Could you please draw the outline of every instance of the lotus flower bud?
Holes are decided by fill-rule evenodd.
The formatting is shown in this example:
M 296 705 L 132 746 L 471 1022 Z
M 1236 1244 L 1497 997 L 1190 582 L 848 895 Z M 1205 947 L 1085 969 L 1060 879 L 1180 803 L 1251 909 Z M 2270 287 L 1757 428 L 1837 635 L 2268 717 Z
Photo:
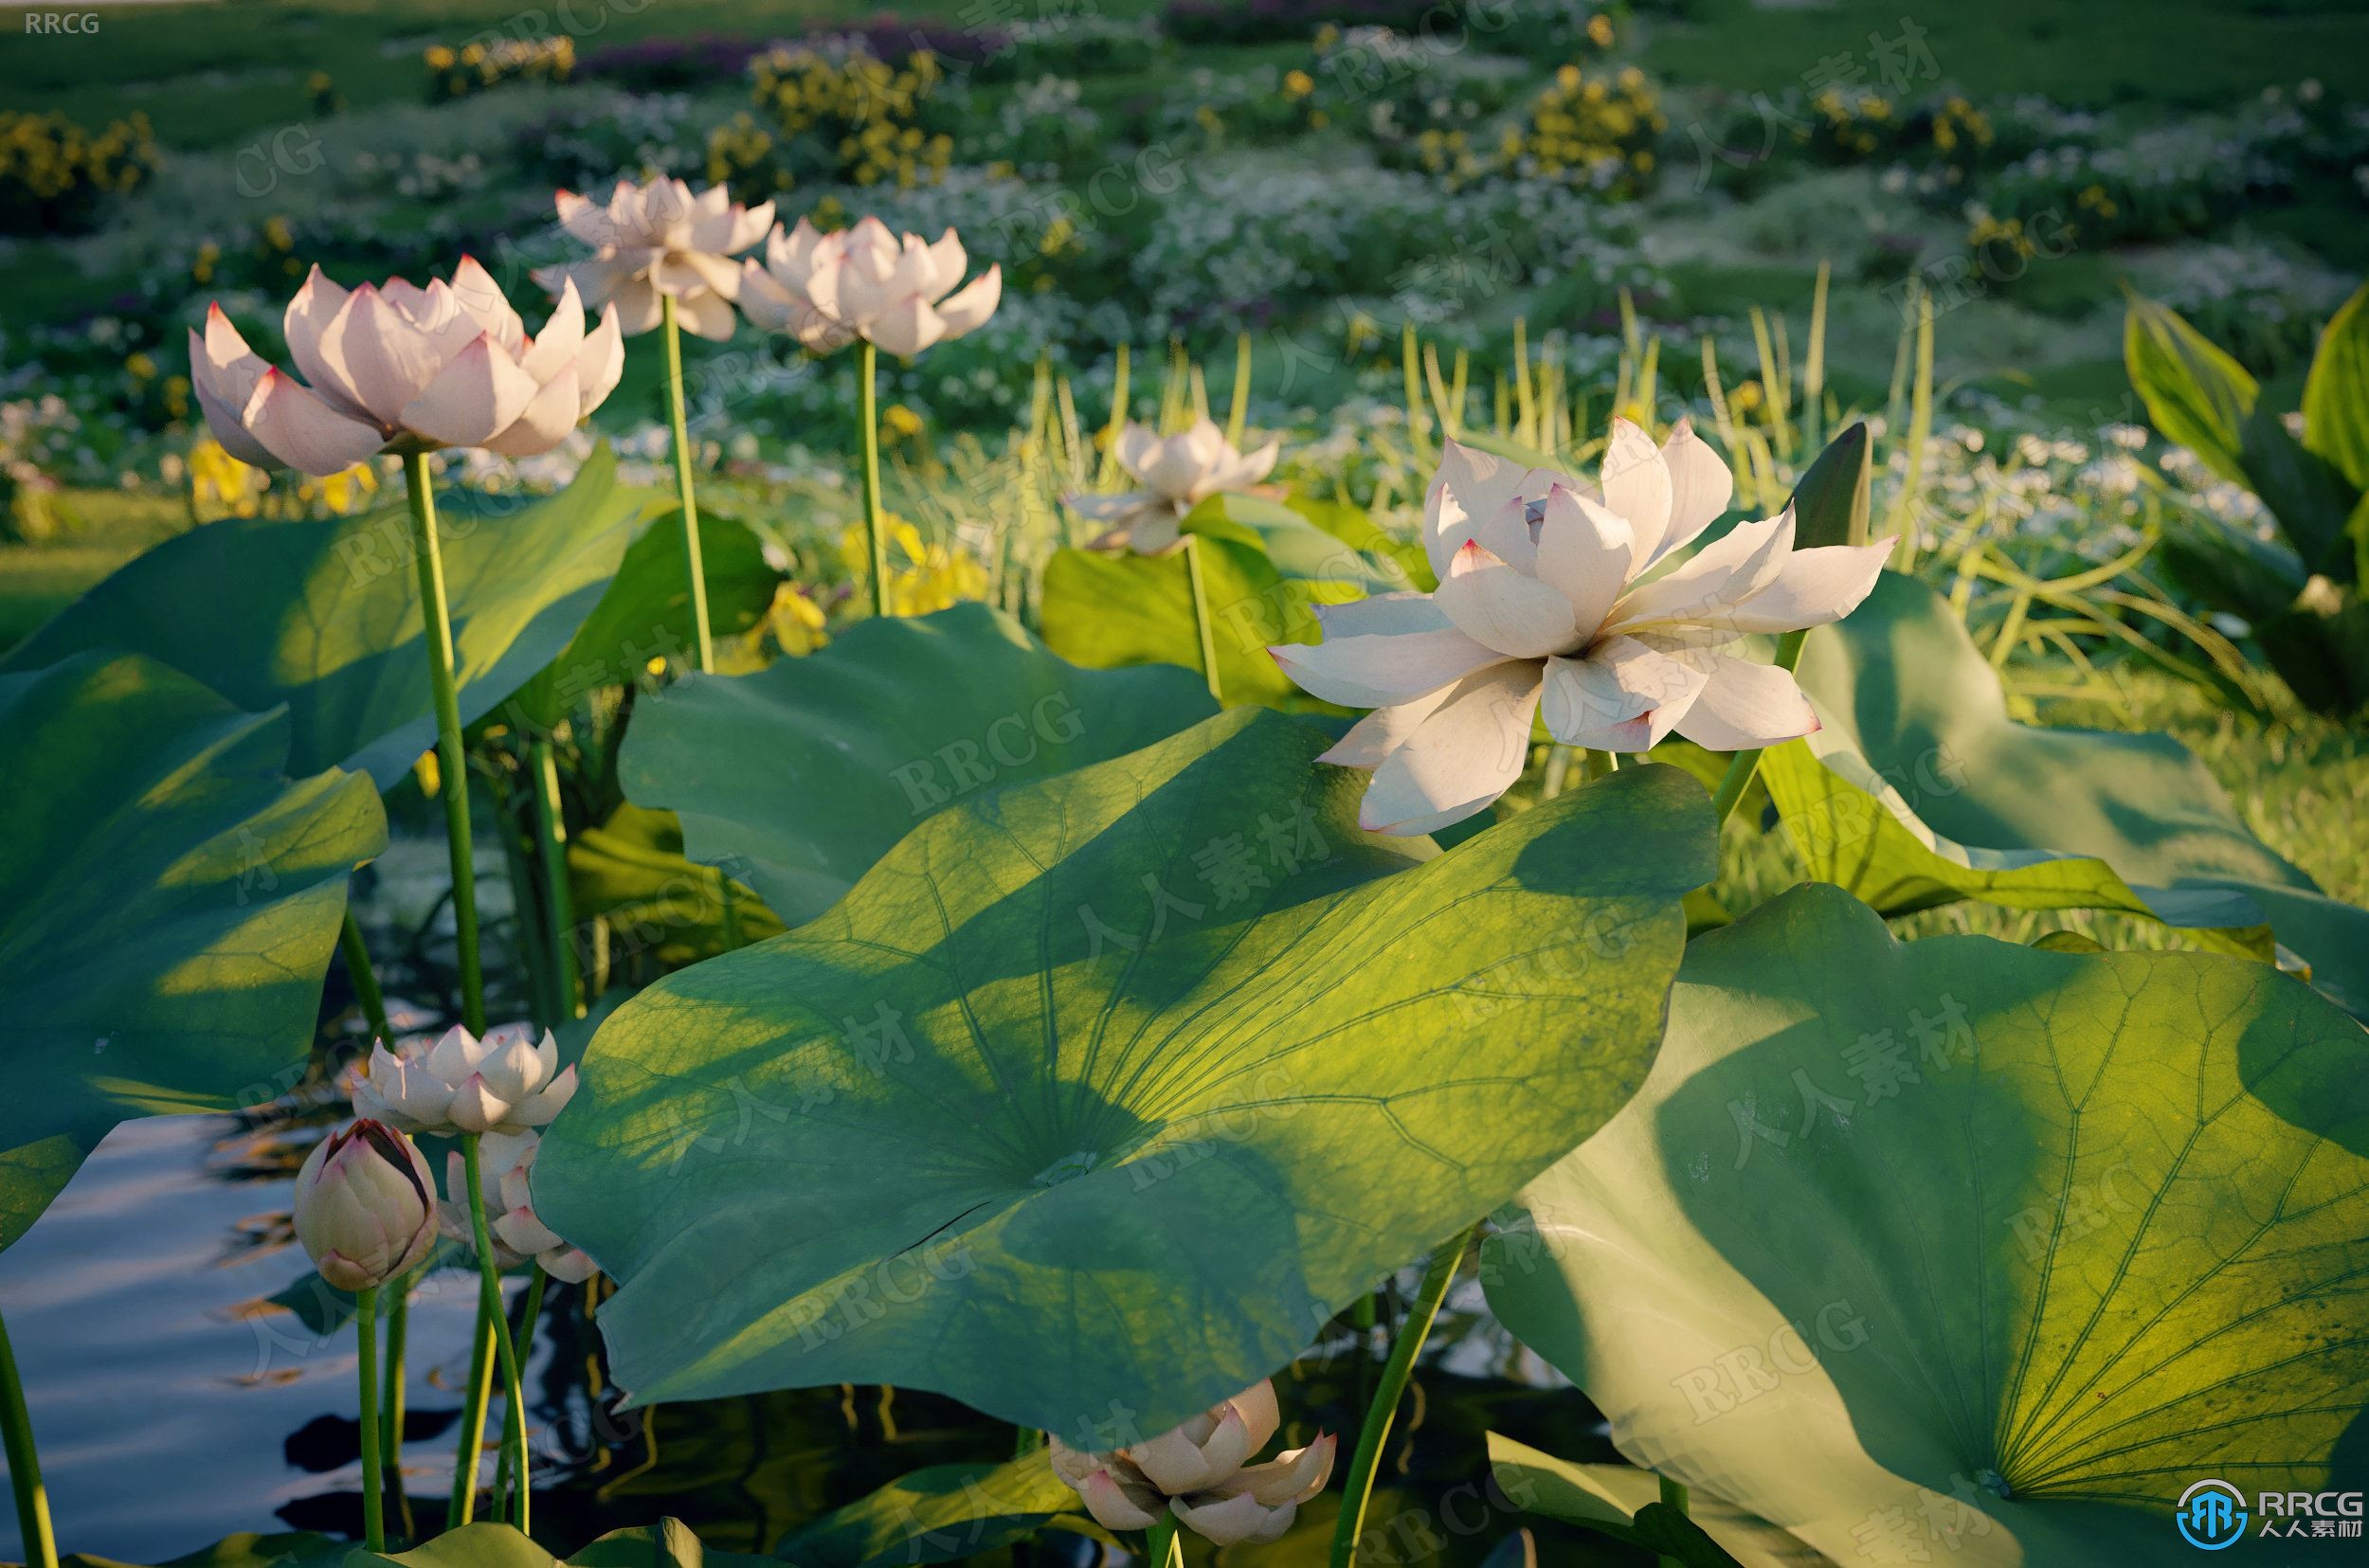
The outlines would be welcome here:
M 1329 1477 L 1336 1443 L 1329 1433 L 1262 1465 L 1244 1465 L 1274 1434 L 1281 1423 L 1272 1382 L 1262 1381 L 1151 1440 L 1109 1452 L 1087 1452 L 1069 1448 L 1056 1437 L 1049 1442 L 1052 1468 L 1079 1496 L 1094 1520 L 1112 1530 L 1147 1529 L 1167 1510 L 1188 1527 L 1220 1545 L 1275 1541 L 1290 1528 L 1299 1505 L 1319 1492 Z
M 1192 508 L 1212 495 L 1248 491 L 1265 478 L 1276 462 L 1279 445 L 1273 442 L 1247 454 L 1239 451 L 1214 423 L 1203 417 L 1186 430 L 1162 440 L 1150 427 L 1130 422 L 1119 434 L 1113 455 L 1119 466 L 1139 482 L 1136 489 L 1112 496 L 1073 496 L 1065 502 L 1081 516 L 1111 525 L 1090 544 L 1094 549 L 1150 555 L 1171 552 L 1184 542 L 1178 524 Z
M 382 1044 L 373 1048 L 368 1078 L 353 1091 L 355 1108 L 408 1132 L 515 1133 L 550 1124 L 571 1096 L 577 1084 L 573 1067 L 559 1071 L 555 1042 L 547 1030 L 537 1042 L 529 1025 L 511 1023 L 488 1031 L 481 1040 L 457 1025 L 430 1046 L 417 1042 L 392 1054 Z
M 507 1270 L 532 1258 L 549 1275 L 567 1283 L 580 1283 L 594 1271 L 593 1260 L 543 1225 L 533 1211 L 531 1193 L 531 1171 L 539 1144 L 537 1133 L 490 1134 L 480 1139 L 480 1177 L 497 1267 Z M 474 1225 L 468 1203 L 464 1157 L 457 1151 L 448 1154 L 444 1199 L 437 1204 L 437 1226 L 450 1238 L 474 1250 Z
M 295 1183 L 294 1220 L 298 1238 L 324 1279 L 337 1289 L 353 1291 L 371 1289 L 413 1268 L 434 1244 L 437 1229 L 431 1175 L 424 1156 L 405 1135 L 376 1120 L 362 1119 L 318 1144 L 301 1167 Z

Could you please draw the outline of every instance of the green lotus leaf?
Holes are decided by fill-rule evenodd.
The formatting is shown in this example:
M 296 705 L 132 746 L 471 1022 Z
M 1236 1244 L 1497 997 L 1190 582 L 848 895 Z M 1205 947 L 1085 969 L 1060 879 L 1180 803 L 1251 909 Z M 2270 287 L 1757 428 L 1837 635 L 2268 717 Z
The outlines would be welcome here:
M 1044 1450 L 1001 1463 L 935 1465 L 911 1473 L 795 1532 L 782 1544 L 786 1554 L 812 1568 L 874 1568 L 963 1561 L 1026 1539 L 1058 1517 L 1083 1515 L 1077 1494 L 1053 1473 Z
M 301 777 L 335 766 L 366 772 L 384 789 L 434 743 L 434 722 L 408 512 L 401 503 L 366 514 L 320 520 L 225 519 L 190 531 L 136 558 L 53 619 L 0 661 L 0 670 L 32 671 L 85 649 L 106 648 L 144 654 L 192 677 L 251 712 L 287 708 L 289 771 Z M 614 482 L 615 458 L 601 446 L 564 493 L 544 499 L 441 494 L 440 541 L 453 622 L 461 718 L 473 723 L 560 656 L 601 598 L 629 542 L 642 503 Z
M 680 1521 L 668 1517 L 656 1525 L 631 1527 L 611 1532 L 570 1555 L 566 1568 L 785 1568 L 781 1558 L 723 1551 L 704 1545 L 694 1531 Z M 792 1559 L 788 1568 L 797 1568 L 807 1559 Z
M 198 1551 L 160 1563 L 156 1568 L 342 1568 L 353 1549 L 348 1542 L 307 1532 L 263 1535 L 242 1531 Z M 118 1559 L 81 1553 L 67 1553 L 60 1560 L 63 1568 L 135 1568 Z
M 1487 1435 L 1491 1470 L 1497 1488 L 1526 1511 L 1582 1524 L 1613 1538 L 1637 1544 L 1637 1521 L 1660 1505 L 1658 1477 L 1630 1466 L 1580 1463 L 1560 1459 L 1492 1432 Z M 1691 1498 L 1688 1516 L 1730 1559 L 1745 1568 L 1831 1568 L 1831 1560 L 1775 1526 L 1713 1496 Z
M 2324 896 L 2310 877 L 2255 838 L 2202 763 L 2167 736 L 2023 726 L 2009 720 L 1998 677 L 1941 597 L 1913 579 L 1888 573 L 1852 617 L 1809 637 L 1799 675 L 1825 723 L 1902 799 L 1895 804 L 1956 845 L 2013 855 L 2037 851 L 2100 859 L 2157 914 L 2197 928 L 2243 919 L 2237 903 L 2210 901 L 2234 893 L 2253 901 L 2279 941 L 2311 965 L 2313 982 L 2357 1014 L 2369 1013 L 2369 912 Z
M 1917 817 L 1901 786 L 1878 773 L 1837 724 L 1764 752 L 1761 774 L 1811 878 L 1838 885 L 1887 914 L 1900 914 L 1969 898 L 2007 908 L 2040 910 L 2102 910 L 2139 915 L 2179 928 L 2204 946 L 2267 962 L 2275 959 L 2274 943 L 2259 906 L 2242 892 L 2224 889 L 2132 889 L 2103 859 L 2037 850 L 1997 850 L 1961 845 L 1935 832 Z M 1902 783 L 1909 788 L 1955 786 L 1939 766 Z
M 384 812 L 368 778 L 333 769 L 292 781 L 284 773 L 290 737 L 286 713 L 245 714 L 189 678 L 142 657 L 91 653 L 34 673 L 0 675 L 0 776 L 10 783 L 10 830 L 0 838 L 0 1004 L 9 1093 L 0 1104 L 0 1246 L 15 1240 L 108 1130 L 130 1116 L 232 1108 L 266 1101 L 292 1088 L 307 1057 L 325 971 L 342 921 L 349 874 L 385 847 Z
M 1285 676 L 1266 650 L 1275 644 L 1319 639 L 1314 605 L 1350 601 L 1410 586 L 1405 569 L 1394 556 L 1370 554 L 1279 502 L 1250 496 L 1211 496 L 1187 516 L 1183 526 L 1199 539 L 1220 679 L 1226 701 L 1297 710 L 1323 709 Z M 1065 549 L 1055 553 L 1044 573 L 1040 619 L 1046 644 L 1063 658 L 1094 668 L 1165 662 L 1200 672 L 1201 656 L 1186 564 L 1181 553 L 1150 556 Z
M 1005 614 L 968 603 L 926 617 L 865 620 L 819 652 L 741 676 L 688 676 L 639 705 L 620 757 L 621 783 L 632 802 L 675 812 L 691 858 L 727 868 L 787 923 L 800 924 L 823 912 L 923 818 L 983 789 L 1068 770 L 1138 748 L 1205 718 L 1216 709 L 1198 675 L 1178 669 L 1083 670 L 1055 656 Z
M 1682 893 L 1711 876 L 1713 835 L 1701 786 L 1673 768 L 1643 766 L 1556 799 L 1449 851 L 1365 839 L 1353 826 L 1362 774 L 1311 765 L 1329 740 L 1311 726 L 1239 709 L 1152 747 L 1060 776 L 974 796 L 926 820 L 819 922 L 671 975 L 617 1010 L 587 1052 L 577 1098 L 546 1136 L 536 1169 L 538 1212 L 621 1283 L 601 1313 L 617 1382 L 642 1403 L 851 1380 L 924 1387 L 1093 1448 L 1174 1424 L 1288 1361 L 1347 1301 L 1504 1199 L 1610 1114 L 1641 1075 L 1683 937 Z
M 597 688 L 631 683 L 643 677 L 653 658 L 688 665 L 694 642 L 678 510 L 656 517 L 629 546 L 598 603 L 566 647 L 511 700 L 499 705 L 497 715 L 525 730 L 547 730 L 565 717 L 579 699 Z M 700 532 L 710 632 L 716 638 L 743 634 L 763 620 L 782 576 L 766 560 L 764 544 L 747 526 L 730 518 L 702 514 Z
M 344 1568 L 384 1568 L 390 1563 L 405 1568 L 565 1568 L 564 1564 L 511 1524 L 473 1521 L 404 1552 L 378 1553 L 360 1548 L 352 1549 Z
M 1836 1559 L 2115 1568 L 2179 1556 L 2170 1505 L 2196 1480 L 2225 1476 L 2248 1490 L 2360 1487 L 2369 1336 L 2360 1281 L 2369 1265 L 2369 1090 L 2360 1028 L 2301 983 L 2269 966 L 2205 953 L 2056 953 L 1974 936 L 1896 943 L 1873 912 L 1837 890 L 1811 883 L 1691 945 L 1673 995 L 1670 1028 L 1647 1085 L 1600 1132 L 1522 1194 L 1483 1254 L 1490 1302 L 1511 1331 L 1568 1374 L 1605 1413 L 1623 1455 L 1773 1523 Z

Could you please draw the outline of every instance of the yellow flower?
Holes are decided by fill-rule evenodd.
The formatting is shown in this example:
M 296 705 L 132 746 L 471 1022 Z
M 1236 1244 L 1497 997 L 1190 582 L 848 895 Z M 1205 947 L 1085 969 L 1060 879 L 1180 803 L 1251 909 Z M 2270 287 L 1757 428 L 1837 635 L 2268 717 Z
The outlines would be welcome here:
M 1566 93 L 1575 91 L 1580 87 L 1582 81 L 1582 72 L 1576 64 L 1566 63 L 1558 68 L 1555 79 L 1558 86 Z
M 919 415 L 901 402 L 891 405 L 883 413 L 882 424 L 892 436 L 901 439 L 910 439 L 922 433 L 923 423 Z
M 1287 96 L 1295 99 L 1307 97 L 1314 91 L 1314 83 L 1312 79 L 1305 70 L 1293 69 L 1283 78 L 1283 85 Z

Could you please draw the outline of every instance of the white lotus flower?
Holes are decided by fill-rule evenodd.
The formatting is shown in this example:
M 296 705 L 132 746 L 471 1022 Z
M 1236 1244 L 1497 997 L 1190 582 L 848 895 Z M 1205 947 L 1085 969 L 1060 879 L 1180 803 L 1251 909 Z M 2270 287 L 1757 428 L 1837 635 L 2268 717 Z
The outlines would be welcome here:
M 533 1213 L 530 1177 L 540 1141 L 538 1133 L 491 1133 L 480 1140 L 480 1181 L 497 1268 L 507 1270 L 532 1257 L 545 1272 L 565 1283 L 580 1283 L 595 1271 L 591 1258 L 547 1228 Z M 446 1236 L 474 1250 L 474 1225 L 468 1202 L 465 1163 L 461 1151 L 448 1152 L 444 1198 L 437 1204 L 437 1225 Z
M 398 1054 L 374 1045 L 367 1076 L 352 1096 L 358 1114 L 377 1117 L 407 1132 L 517 1133 L 551 1123 L 577 1087 L 574 1067 L 558 1070 L 555 1041 L 547 1030 L 537 1042 L 531 1025 L 511 1023 L 488 1031 L 481 1040 L 457 1025 L 431 1045 L 416 1041 Z
M 627 336 L 654 330 L 662 320 L 662 297 L 674 296 L 681 331 L 718 341 L 732 336 L 740 278 L 740 264 L 730 258 L 754 244 L 773 225 L 774 207 L 770 201 L 747 209 L 732 201 L 728 187 L 714 186 L 695 193 L 679 179 L 656 178 L 640 187 L 621 179 L 606 206 L 563 189 L 554 196 L 559 222 L 571 236 L 596 248 L 593 258 L 538 270 L 533 278 L 556 297 L 570 280 L 590 307 L 615 302 Z
M 449 281 L 435 278 L 423 289 L 400 279 L 347 291 L 315 267 L 286 309 L 283 333 L 304 383 L 257 356 L 217 305 L 210 307 L 204 332 L 190 333 L 193 389 L 212 433 L 230 455 L 255 466 L 290 467 L 317 477 L 335 474 L 379 453 L 475 446 L 506 457 L 529 457 L 552 450 L 609 394 L 623 369 L 623 347 L 613 309 L 588 333 L 576 290 L 564 288 L 541 332 L 530 337 L 497 284 L 476 261 L 464 257 Z
M 294 1226 L 298 1238 L 322 1276 L 333 1287 L 352 1292 L 373 1288 L 415 1267 L 432 1248 L 436 1233 L 433 1190 L 425 1156 L 403 1134 L 374 1120 L 363 1119 L 323 1140 L 307 1157 L 294 1184 Z
M 932 243 L 913 233 L 896 235 L 877 218 L 868 216 L 849 229 L 823 235 L 804 219 L 786 237 L 777 229 L 769 242 L 765 265 L 747 260 L 741 273 L 741 306 L 755 325 L 793 335 L 812 351 L 828 352 L 860 336 L 892 353 L 909 357 L 936 343 L 963 335 L 987 321 L 1001 301 L 1000 265 L 994 265 L 959 289 L 968 258 L 952 227 Z
M 1405 836 L 1428 833 L 1481 812 L 1520 776 L 1536 713 L 1564 745 L 1641 753 L 1673 731 L 1716 752 L 1764 747 L 1816 730 L 1818 721 L 1790 673 L 1726 652 L 1745 634 L 1787 632 L 1839 621 L 1870 593 L 1890 551 L 1890 543 L 1794 550 L 1794 514 L 1742 524 L 1670 570 L 1653 571 L 1726 511 L 1733 487 L 1728 468 L 1681 420 L 1659 450 L 1635 424 L 1616 419 L 1599 489 L 1450 442 L 1427 496 L 1423 539 L 1440 586 L 1432 593 L 1400 592 L 1317 609 L 1326 640 L 1270 650 L 1297 685 L 1326 701 L 1372 709 L 1323 760 L 1374 771 L 1360 812 L 1367 830 Z
M 1106 1453 L 1074 1450 L 1051 1436 L 1049 1461 L 1056 1473 L 1080 1496 L 1092 1517 L 1113 1531 L 1148 1529 L 1171 1509 L 1179 1521 L 1219 1545 L 1270 1542 L 1288 1531 L 1299 1505 L 1316 1494 L 1329 1478 L 1336 1444 L 1330 1433 L 1258 1466 L 1243 1463 L 1271 1438 L 1281 1423 L 1272 1382 L 1266 1379 L 1159 1436 Z
M 1162 440 L 1151 428 L 1130 421 L 1118 436 L 1114 455 L 1119 466 L 1139 482 L 1137 489 L 1112 496 L 1065 496 L 1066 503 L 1082 516 L 1112 525 L 1089 548 L 1150 555 L 1169 553 L 1182 544 L 1179 523 L 1198 503 L 1213 495 L 1249 490 L 1267 477 L 1277 460 L 1279 446 L 1275 441 L 1247 454 L 1238 451 L 1215 423 L 1204 417 L 1184 431 Z

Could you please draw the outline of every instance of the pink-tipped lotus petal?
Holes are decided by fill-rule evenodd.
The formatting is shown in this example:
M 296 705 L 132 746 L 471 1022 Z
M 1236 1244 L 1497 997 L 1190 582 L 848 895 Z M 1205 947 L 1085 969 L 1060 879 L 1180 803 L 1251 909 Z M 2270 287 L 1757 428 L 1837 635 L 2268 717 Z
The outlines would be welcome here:
M 317 478 L 340 473 L 382 450 L 386 440 L 377 427 L 335 411 L 320 396 L 274 367 L 260 379 L 240 420 L 244 428 L 278 462 Z
M 426 387 L 402 410 L 400 423 L 409 430 L 447 445 L 477 446 L 508 428 L 521 416 L 539 387 L 497 342 L 491 333 L 481 332 L 434 376 Z
M 1816 731 L 1820 727 L 1816 713 L 1792 675 L 1781 667 L 1717 655 L 1703 690 L 1675 726 L 1679 734 L 1708 749 L 1722 752 L 1770 746 Z

